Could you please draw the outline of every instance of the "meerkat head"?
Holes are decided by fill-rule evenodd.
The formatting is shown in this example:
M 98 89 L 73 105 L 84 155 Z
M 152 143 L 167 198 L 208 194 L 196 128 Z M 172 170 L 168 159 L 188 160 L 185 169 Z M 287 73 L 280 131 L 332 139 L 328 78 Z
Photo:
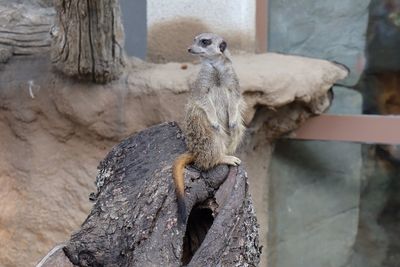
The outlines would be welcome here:
M 221 37 L 216 34 L 212 33 L 203 33 L 198 35 L 194 39 L 193 44 L 188 48 L 188 52 L 192 54 L 197 55 L 204 59 L 213 60 L 222 57 L 226 56 L 225 54 L 227 47 L 226 41 Z

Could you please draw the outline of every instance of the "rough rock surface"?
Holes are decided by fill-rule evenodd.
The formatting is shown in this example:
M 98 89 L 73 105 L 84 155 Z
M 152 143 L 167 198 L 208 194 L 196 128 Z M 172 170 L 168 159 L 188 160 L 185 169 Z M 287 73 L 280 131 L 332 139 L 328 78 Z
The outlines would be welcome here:
M 400 46 L 400 28 L 399 17 L 400 1 L 391 1 L 372 0 L 370 7 L 370 18 L 368 28 L 367 37 L 368 43 L 367 47 L 368 61 L 368 70 L 373 73 L 379 73 L 387 71 L 392 72 L 400 72 L 400 57 L 392 55 L 398 55 L 398 49 Z
M 170 120 L 177 117 L 179 121 L 183 116 L 182 112 L 186 97 L 189 90 L 189 85 L 195 78 L 199 69 L 199 65 L 186 64 L 187 69 L 182 69 L 180 63 L 152 64 L 134 60 L 129 72 L 116 83 L 102 86 L 84 85 L 94 89 L 88 91 L 84 91 L 81 84 L 72 82 L 59 87 L 57 91 L 55 105 L 60 112 L 67 115 L 70 119 L 88 127 L 98 135 L 107 138 L 120 138 L 155 124 L 160 121 Z M 329 105 L 329 99 L 326 95 L 333 83 L 345 77 L 348 73 L 342 67 L 327 61 L 291 56 L 272 54 L 255 55 L 245 54 L 233 58 L 234 66 L 238 74 L 243 94 L 248 105 L 245 117 L 247 124 L 251 121 L 258 108 L 263 106 L 272 111 L 294 102 L 303 103 L 309 106 L 312 114 L 321 114 Z M 276 128 L 281 126 L 272 121 Z M 119 82 L 123 86 L 116 86 Z M 115 101 L 111 103 L 109 99 Z M 114 102 L 119 104 L 114 106 Z M 148 118 L 153 118 L 149 122 Z
M 396 267 L 400 261 L 400 242 L 398 237 L 400 233 L 399 220 L 400 200 L 399 193 L 400 185 L 399 174 L 400 168 L 399 161 L 393 157 L 378 145 L 363 145 L 363 184 L 360 202 L 360 225 L 356 243 L 354 247 L 355 252 L 349 266 L 353 267 Z
M 295 1 L 269 0 L 269 6 L 270 14 L 269 51 L 287 53 L 338 61 L 351 69 L 351 73 L 347 79 L 343 81 L 342 85 L 351 86 L 356 84 L 362 72 L 364 59 L 364 51 L 366 43 L 365 33 L 366 34 L 370 0 L 347 0 L 341 1 L 307 0 Z
M 47 52 L 50 47 L 51 37 L 49 32 L 52 24 L 55 12 L 53 8 L 39 6 L 35 1 L 24 3 L 2 0 L 0 0 L 0 43 L 2 47 L 0 47 L 0 63 L 8 61 L 4 57 L 4 49 L 6 48 L 12 53 L 8 53 L 8 56 L 15 55 L 27 55 Z M 42 5 L 47 6 L 43 2 Z
M 280 140 L 276 145 L 271 161 L 270 170 L 269 227 L 270 227 L 268 243 L 268 267 L 295 266 L 300 267 L 317 266 L 354 266 L 349 265 L 358 232 L 359 223 L 362 161 L 361 150 L 361 144 L 344 142 L 335 142 Z M 359 93 L 340 87 L 334 87 L 335 99 L 329 112 L 339 114 L 361 114 L 362 99 Z
M 400 145 L 387 145 L 369 144 L 363 146 L 363 184 L 360 202 L 360 221 L 359 230 L 354 248 L 355 252 L 349 265 L 353 267 L 391 267 L 398 266 L 400 261 L 400 241 L 398 237 L 400 232 L 399 216 L 400 196 L 399 192 L 400 184 L 399 174 L 400 166 Z M 367 69 L 357 87 L 363 94 L 364 100 L 364 113 L 386 115 L 400 114 L 400 58 L 397 53 L 400 46 L 400 1 L 388 1 L 372 0 L 370 7 L 370 17 L 367 36 L 368 43 L 366 51 L 368 58 L 368 64 Z
M 188 90 L 188 85 L 198 67 L 190 64 L 186 70 L 181 69 L 181 64 L 173 63 L 158 65 L 132 60 L 124 76 L 119 80 L 106 85 L 95 85 L 76 82 L 52 73 L 49 55 L 14 57 L 0 67 L 0 145 L 0 200 L 2 204 L 0 208 L 0 261 L 4 267 L 33 265 L 55 244 L 65 240 L 82 223 L 91 207 L 87 197 L 94 189 L 93 183 L 98 163 L 115 142 L 145 128 L 164 121 L 181 120 Z M 265 173 L 267 159 L 257 158 L 258 151 L 268 156 L 267 135 L 280 135 L 295 128 L 311 115 L 323 112 L 329 104 L 328 90 L 332 83 L 346 75 L 345 71 L 336 65 L 324 61 L 305 59 L 300 68 L 296 70 L 288 57 L 277 55 L 243 55 L 233 58 L 242 86 L 243 92 L 250 106 L 248 116 L 250 131 L 241 152 L 245 165 L 249 154 L 249 177 L 254 177 L 254 184 L 250 181 L 251 189 L 259 192 L 266 182 L 266 176 L 256 175 Z M 260 221 L 265 220 L 265 200 L 262 195 L 253 194 Z M 269 120 L 265 127 L 259 127 L 266 119 L 278 116 L 292 104 L 290 116 L 279 116 L 280 119 Z M 277 92 L 278 89 L 282 91 L 282 99 Z M 279 63 L 283 59 L 287 64 Z M 300 58 L 292 58 L 297 62 Z

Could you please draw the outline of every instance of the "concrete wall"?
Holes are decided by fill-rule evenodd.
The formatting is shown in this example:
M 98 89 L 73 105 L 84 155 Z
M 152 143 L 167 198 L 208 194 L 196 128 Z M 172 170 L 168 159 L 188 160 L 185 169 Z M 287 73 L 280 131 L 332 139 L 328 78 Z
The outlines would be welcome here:
M 222 35 L 228 41 L 228 47 L 232 50 L 239 48 L 248 51 L 254 51 L 255 45 L 255 0 L 223 0 L 219 1 L 207 0 L 200 1 L 180 0 L 171 0 L 167 1 L 157 0 L 147 0 L 148 52 L 148 59 L 155 62 L 176 61 L 189 61 L 194 59 L 186 51 L 194 36 L 201 32 L 214 32 Z
M 147 48 L 147 22 L 146 24 L 147 16 L 147 9 L 146 0 L 120 0 L 121 9 L 122 13 L 122 19 L 125 31 L 125 50 L 128 55 L 138 57 L 145 60 Z

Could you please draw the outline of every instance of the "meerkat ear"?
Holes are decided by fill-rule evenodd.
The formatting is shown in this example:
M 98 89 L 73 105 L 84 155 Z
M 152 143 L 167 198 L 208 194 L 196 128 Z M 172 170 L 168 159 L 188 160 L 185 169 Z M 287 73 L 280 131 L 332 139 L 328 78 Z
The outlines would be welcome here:
M 219 46 L 219 48 L 222 54 L 224 52 L 227 46 L 227 43 L 224 41 L 222 41 Z

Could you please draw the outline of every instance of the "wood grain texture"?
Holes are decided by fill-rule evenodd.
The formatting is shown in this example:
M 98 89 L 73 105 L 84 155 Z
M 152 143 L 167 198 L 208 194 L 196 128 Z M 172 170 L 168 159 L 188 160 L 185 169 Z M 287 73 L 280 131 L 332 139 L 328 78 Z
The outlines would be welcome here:
M 49 33 L 50 25 L 24 25 L 26 26 L 21 26 L 9 28 L 0 27 L 0 44 L 6 46 L 13 47 L 13 53 L 16 55 L 28 55 L 43 52 L 49 51 L 50 45 L 50 37 Z
M 57 13 L 55 24 L 52 30 L 53 39 L 52 46 L 52 60 L 56 69 L 69 76 L 100 83 L 105 83 L 118 78 L 122 72 L 125 65 L 123 47 L 124 34 L 120 16 L 120 9 L 118 0 L 56 0 L 55 5 Z

